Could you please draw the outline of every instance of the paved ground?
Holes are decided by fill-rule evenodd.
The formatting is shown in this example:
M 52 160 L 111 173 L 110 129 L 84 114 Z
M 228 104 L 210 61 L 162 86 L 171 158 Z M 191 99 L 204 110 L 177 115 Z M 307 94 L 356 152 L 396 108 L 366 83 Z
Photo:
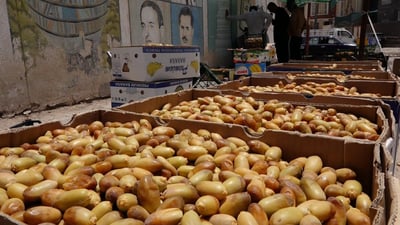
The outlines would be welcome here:
M 73 115 L 88 112 L 95 110 L 104 109 L 111 110 L 111 98 L 106 98 L 104 99 L 100 99 L 74 105 L 70 106 L 65 106 L 54 109 L 31 113 L 27 113 L 26 115 L 19 115 L 9 118 L 0 118 L 0 132 L 7 132 L 9 129 L 11 127 L 18 124 L 30 119 L 34 121 L 37 120 L 41 121 L 43 123 L 54 121 L 60 121 L 64 123 L 68 122 L 72 119 Z
M 109 110 L 111 109 L 111 98 L 106 98 L 104 99 L 94 100 L 90 102 L 77 104 L 76 105 L 60 107 L 55 109 L 21 115 L 15 116 L 11 118 L 0 118 L 0 133 L 8 132 L 10 130 L 9 128 L 24 121 L 28 119 L 41 121 L 43 123 L 54 121 L 61 121 L 62 123 L 66 123 L 70 121 L 74 115 L 100 109 Z M 400 144 L 397 144 L 398 146 L 396 157 L 396 166 L 394 172 L 395 176 L 400 179 Z M 400 135 L 398 131 L 397 133 L 398 137 Z M 400 137 L 396 138 L 400 141 Z

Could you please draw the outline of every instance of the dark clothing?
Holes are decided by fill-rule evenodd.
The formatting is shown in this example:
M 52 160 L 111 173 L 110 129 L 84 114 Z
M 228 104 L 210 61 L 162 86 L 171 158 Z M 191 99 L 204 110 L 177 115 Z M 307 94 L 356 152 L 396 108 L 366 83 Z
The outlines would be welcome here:
M 273 33 L 276 50 L 277 54 L 278 62 L 288 62 L 289 60 L 289 38 L 288 29 L 290 18 L 288 14 L 284 8 L 280 7 L 278 7 L 275 13 L 275 17 L 272 21 L 273 29 Z
M 290 59 L 299 60 L 302 58 L 300 49 L 302 42 L 302 37 L 295 36 L 291 36 L 290 39 Z
M 288 30 L 290 38 L 290 59 L 294 59 L 298 60 L 301 59 L 301 54 L 300 50 L 302 39 L 302 33 L 303 31 L 306 27 L 306 20 L 304 16 L 304 8 L 302 7 L 297 7 L 295 6 L 291 8 L 291 13 L 289 29 Z

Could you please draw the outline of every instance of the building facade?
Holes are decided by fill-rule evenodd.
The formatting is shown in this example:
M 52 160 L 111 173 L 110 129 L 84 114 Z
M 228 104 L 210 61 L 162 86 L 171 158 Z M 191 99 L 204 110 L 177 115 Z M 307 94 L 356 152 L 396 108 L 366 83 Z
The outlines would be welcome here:
M 379 0 L 378 3 L 378 20 L 376 26 L 377 31 L 383 33 L 388 36 L 400 36 L 400 29 L 392 29 L 395 28 L 399 28 L 400 26 L 400 1 L 396 0 Z

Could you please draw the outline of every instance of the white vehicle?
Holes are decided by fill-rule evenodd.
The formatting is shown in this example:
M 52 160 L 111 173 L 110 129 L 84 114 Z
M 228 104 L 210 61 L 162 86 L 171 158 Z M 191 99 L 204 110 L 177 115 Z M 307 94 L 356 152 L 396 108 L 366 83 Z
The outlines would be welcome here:
M 353 57 L 357 54 L 358 48 L 353 36 L 350 32 L 343 28 L 334 28 L 330 29 L 314 29 L 310 30 L 309 38 L 306 37 L 306 32 L 303 33 L 303 42 L 301 46 L 301 50 L 303 55 L 307 55 L 308 58 L 317 59 L 325 58 L 332 59 L 340 58 L 349 57 L 349 59 Z M 308 43 L 308 48 L 306 48 L 306 44 Z
M 349 44 L 356 44 L 355 38 L 353 36 L 351 32 L 344 28 L 331 28 L 329 29 L 310 29 L 309 32 L 309 37 L 317 37 L 315 36 L 322 37 L 334 37 L 344 43 Z M 306 37 L 306 31 L 307 33 L 306 29 L 301 36 Z

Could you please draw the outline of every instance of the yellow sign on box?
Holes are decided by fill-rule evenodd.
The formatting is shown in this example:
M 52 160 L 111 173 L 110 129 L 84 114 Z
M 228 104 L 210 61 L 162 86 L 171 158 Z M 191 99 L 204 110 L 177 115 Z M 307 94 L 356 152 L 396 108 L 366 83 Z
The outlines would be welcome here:
M 253 73 L 262 72 L 266 72 L 266 68 L 267 64 L 265 63 L 253 63 L 255 64 L 249 63 L 236 63 L 235 66 L 235 75 L 241 75 L 239 76 L 246 75 L 252 75 Z

